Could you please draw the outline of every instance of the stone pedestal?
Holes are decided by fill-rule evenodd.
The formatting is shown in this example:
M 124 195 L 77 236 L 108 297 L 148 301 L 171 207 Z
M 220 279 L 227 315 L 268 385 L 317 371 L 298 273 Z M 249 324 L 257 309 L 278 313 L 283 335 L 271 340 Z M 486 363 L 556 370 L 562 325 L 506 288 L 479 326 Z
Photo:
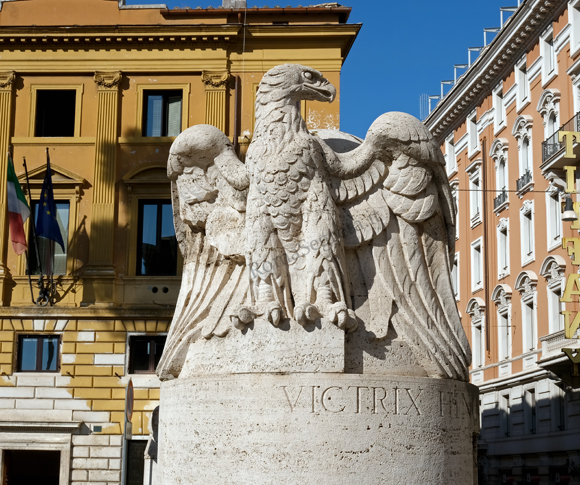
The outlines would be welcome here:
M 474 436 L 478 429 L 478 395 L 476 386 L 458 381 L 415 377 L 395 377 L 367 374 L 311 373 L 278 374 L 274 373 L 250 373 L 219 376 L 198 375 L 162 383 L 160 410 L 160 462 L 163 485 L 209 484 L 381 484 L 470 485 L 474 483 Z

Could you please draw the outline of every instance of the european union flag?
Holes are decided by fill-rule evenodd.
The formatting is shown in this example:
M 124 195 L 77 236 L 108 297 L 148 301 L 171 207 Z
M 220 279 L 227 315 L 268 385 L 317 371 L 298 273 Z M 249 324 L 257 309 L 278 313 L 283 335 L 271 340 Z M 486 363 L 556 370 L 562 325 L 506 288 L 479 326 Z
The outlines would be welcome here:
M 64 243 L 57 219 L 57 211 L 54 198 L 51 174 L 50 161 L 47 150 L 47 169 L 42 188 L 37 217 L 36 226 L 36 233 L 37 237 L 43 237 L 52 240 L 60 245 L 64 252 Z

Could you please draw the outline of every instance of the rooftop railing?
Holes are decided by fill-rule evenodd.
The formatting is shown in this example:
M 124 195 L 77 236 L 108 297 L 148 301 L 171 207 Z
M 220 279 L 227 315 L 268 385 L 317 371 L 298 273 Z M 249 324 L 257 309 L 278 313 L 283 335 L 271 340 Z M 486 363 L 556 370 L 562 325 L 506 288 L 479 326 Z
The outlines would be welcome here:
M 575 116 L 559 128 L 560 129 L 553 134 L 542 143 L 542 163 L 544 163 L 563 148 L 565 144 L 558 141 L 559 133 L 562 131 L 571 131 L 576 132 L 580 131 L 580 111 L 574 115 Z

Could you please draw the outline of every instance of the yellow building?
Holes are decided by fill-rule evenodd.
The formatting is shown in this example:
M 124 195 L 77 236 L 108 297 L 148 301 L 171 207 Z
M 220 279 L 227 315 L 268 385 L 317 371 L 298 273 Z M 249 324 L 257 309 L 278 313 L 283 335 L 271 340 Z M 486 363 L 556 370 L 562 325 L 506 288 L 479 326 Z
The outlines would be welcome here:
M 131 477 L 131 483 L 143 483 L 143 449 L 150 431 L 149 418 L 159 399 L 159 382 L 153 371 L 161 353 L 180 285 L 180 260 L 172 220 L 169 182 L 166 176 L 167 153 L 175 135 L 190 125 L 208 123 L 223 129 L 243 155 L 253 131 L 254 96 L 261 77 L 268 69 L 285 62 L 305 64 L 319 70 L 339 88 L 341 67 L 361 26 L 346 24 L 351 10 L 331 3 L 303 8 L 169 9 L 162 5 L 132 6 L 113 0 L 15 0 L 0 2 L 0 153 L 5 154 L 12 145 L 15 170 L 25 188 L 23 157 L 27 162 L 34 211 L 46 169 L 46 148 L 50 156 L 57 210 L 66 248 L 55 256 L 56 297 L 52 305 L 38 306 L 32 303 L 25 257 L 17 257 L 10 246 L 6 210 L 6 156 L 0 158 L 0 294 L 0 475 L 3 485 L 20 476 L 36 476 L 38 483 L 116 483 Z M 339 128 L 339 100 L 332 105 L 307 103 L 301 107 L 310 127 Z M 130 378 L 134 386 L 133 438 L 123 446 L 125 390 Z M 37 273 L 36 251 L 30 247 L 30 273 Z

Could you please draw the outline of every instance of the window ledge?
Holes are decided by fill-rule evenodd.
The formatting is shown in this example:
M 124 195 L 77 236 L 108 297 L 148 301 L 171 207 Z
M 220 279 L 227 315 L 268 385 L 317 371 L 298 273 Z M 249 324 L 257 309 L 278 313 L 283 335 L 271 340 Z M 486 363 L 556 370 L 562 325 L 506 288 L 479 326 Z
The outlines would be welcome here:
M 470 223 L 471 228 L 473 228 L 477 226 L 482 223 L 481 212 L 480 212 L 471 218 Z
M 135 145 L 133 144 L 144 145 L 159 145 L 172 144 L 176 137 L 162 136 L 164 137 L 118 137 L 118 144 L 128 144 Z
M 50 145 L 93 145 L 97 142 L 95 137 L 12 137 L 10 142 L 14 145 L 43 145 L 41 146 Z
M 506 128 L 507 124 L 505 120 L 504 121 L 497 126 L 497 128 L 494 124 L 494 136 L 496 136 Z
M 530 264 L 531 263 L 535 262 L 535 254 L 528 259 L 522 260 L 522 267 L 524 267 Z
M 510 208 L 509 207 L 509 200 L 506 200 L 506 201 L 493 210 L 493 212 L 497 214 L 497 215 L 506 209 Z
M 526 194 L 528 192 L 533 191 L 534 186 L 534 182 L 533 180 L 527 184 L 518 191 L 516 192 L 517 196 L 521 199 L 525 193 Z
M 457 166 L 456 166 L 452 168 L 452 170 L 447 172 L 447 176 L 449 177 L 453 177 L 454 176 L 458 173 L 458 169 Z
M 474 294 L 478 292 L 483 290 L 483 285 L 475 287 L 472 287 L 472 294 Z
M 546 86 L 559 75 L 558 74 L 556 67 L 546 77 L 544 81 L 543 76 L 542 77 L 542 88 L 548 87 Z
M 477 155 L 481 152 L 481 145 L 479 145 L 472 150 L 473 151 L 468 151 L 468 158 L 470 159 Z
M 552 251 L 556 249 L 561 248 L 562 240 L 561 236 L 559 236 L 558 239 L 553 242 L 548 244 L 548 251 Z
M 519 103 L 517 103 L 517 114 L 520 114 L 522 110 L 528 106 L 531 102 L 531 97 L 529 94 L 526 98 Z
M 498 275 L 498 280 L 500 280 L 509 276 L 510 274 L 510 272 L 508 271 L 506 272 L 500 272 Z

